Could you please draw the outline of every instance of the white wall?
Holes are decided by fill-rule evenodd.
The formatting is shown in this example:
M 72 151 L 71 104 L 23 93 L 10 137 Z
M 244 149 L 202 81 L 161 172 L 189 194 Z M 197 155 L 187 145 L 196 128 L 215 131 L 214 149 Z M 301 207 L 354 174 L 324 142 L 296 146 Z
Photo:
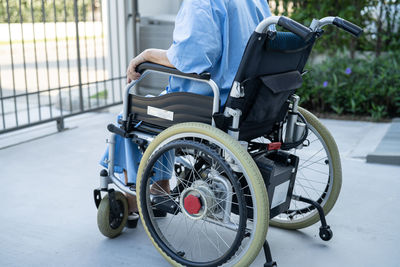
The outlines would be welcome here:
M 140 0 L 138 1 L 139 7 L 139 11 L 142 17 L 143 16 L 152 16 L 162 14 L 175 14 L 178 12 L 180 4 L 183 0 Z
M 124 76 L 130 60 L 135 54 L 136 49 L 133 41 L 134 23 L 133 16 L 130 16 L 133 11 L 133 0 L 108 0 L 103 2 L 103 22 L 108 54 L 106 60 L 108 78 L 119 77 Z M 177 13 L 182 2 L 182 0 L 138 0 L 138 6 L 141 17 L 153 16 L 169 14 L 173 15 Z M 114 86 L 116 90 L 116 100 L 123 100 L 119 97 L 123 96 L 117 91 L 124 88 L 124 81 L 114 81 L 109 83 L 108 87 Z M 107 95 L 111 98 L 111 93 Z

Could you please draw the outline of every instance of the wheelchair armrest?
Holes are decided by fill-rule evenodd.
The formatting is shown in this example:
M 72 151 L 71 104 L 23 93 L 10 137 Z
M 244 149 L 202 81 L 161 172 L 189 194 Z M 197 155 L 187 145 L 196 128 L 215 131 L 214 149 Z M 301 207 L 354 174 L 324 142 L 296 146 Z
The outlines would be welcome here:
M 151 70 L 159 72 L 161 72 L 169 74 L 178 75 L 184 77 L 199 79 L 204 80 L 208 80 L 212 79 L 210 73 L 203 73 L 199 74 L 193 73 L 184 73 L 174 68 L 172 68 L 157 64 L 148 62 L 145 62 L 139 65 L 138 64 L 136 71 L 140 73 L 141 74 L 147 70 Z

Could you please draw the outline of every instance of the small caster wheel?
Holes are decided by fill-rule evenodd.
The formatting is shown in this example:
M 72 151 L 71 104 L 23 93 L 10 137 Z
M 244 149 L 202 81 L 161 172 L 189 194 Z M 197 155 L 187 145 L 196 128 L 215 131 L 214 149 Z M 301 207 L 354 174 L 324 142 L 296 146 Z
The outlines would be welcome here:
M 110 211 L 110 206 L 109 195 L 107 194 L 101 201 L 98 208 L 97 219 L 98 228 L 103 235 L 110 238 L 113 238 L 119 235 L 122 231 L 126 224 L 128 216 L 128 203 L 126 197 L 122 193 L 117 191 L 115 194 L 115 201 L 118 207 L 118 215 L 114 217 Z
M 265 262 L 264 267 L 277 267 L 277 263 L 275 262 L 268 262 L 270 263 L 266 263 Z
M 321 225 L 319 234 L 321 239 L 325 241 L 329 241 L 333 236 L 333 233 L 329 226 L 324 227 L 322 226 Z

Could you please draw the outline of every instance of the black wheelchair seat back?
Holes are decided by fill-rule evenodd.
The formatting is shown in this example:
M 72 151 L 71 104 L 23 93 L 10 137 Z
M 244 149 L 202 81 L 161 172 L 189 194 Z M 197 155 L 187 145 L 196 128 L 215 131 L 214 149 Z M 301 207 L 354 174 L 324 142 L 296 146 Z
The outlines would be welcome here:
M 144 128 L 148 132 L 152 132 L 157 133 L 164 129 L 176 124 L 186 122 L 199 122 L 209 124 L 211 124 L 212 118 L 212 114 L 213 98 L 209 96 L 205 96 L 192 93 L 180 92 L 153 97 L 147 97 L 135 95 L 131 95 L 129 100 L 130 114 L 130 120 L 143 130 Z
M 275 32 L 259 33 L 255 32 L 250 38 L 245 51 L 236 76 L 235 80 L 240 86 L 244 97 L 233 96 L 231 94 L 226 103 L 225 108 L 238 109 L 242 112 L 240 119 L 239 130 L 239 139 L 248 141 L 254 138 L 262 136 L 270 133 L 276 123 L 282 121 L 288 109 L 287 99 L 302 85 L 302 79 L 301 75 L 311 51 L 317 35 L 315 33 L 311 39 L 307 42 L 295 34 L 287 32 Z M 214 116 L 218 127 L 226 130 L 231 123 L 230 119 L 222 114 Z

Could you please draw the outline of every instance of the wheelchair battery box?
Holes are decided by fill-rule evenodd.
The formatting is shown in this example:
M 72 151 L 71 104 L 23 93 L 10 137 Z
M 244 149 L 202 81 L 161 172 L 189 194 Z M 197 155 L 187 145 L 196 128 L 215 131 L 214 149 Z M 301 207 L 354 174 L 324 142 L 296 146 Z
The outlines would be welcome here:
M 299 160 L 298 156 L 282 151 L 277 150 L 275 151 L 269 152 L 256 156 L 254 159 L 263 177 L 268 194 L 270 209 L 270 219 L 288 210 L 290 206 Z

